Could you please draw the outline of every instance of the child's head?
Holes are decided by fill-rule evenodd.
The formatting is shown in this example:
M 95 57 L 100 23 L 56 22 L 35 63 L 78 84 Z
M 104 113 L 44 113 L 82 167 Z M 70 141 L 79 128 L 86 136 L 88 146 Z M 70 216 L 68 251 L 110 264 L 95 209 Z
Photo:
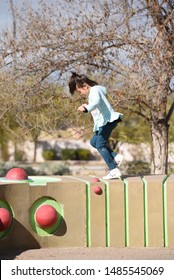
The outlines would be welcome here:
M 71 94 L 74 94 L 75 91 L 79 91 L 81 94 L 85 94 L 88 90 L 88 88 L 94 86 L 98 84 L 94 81 L 88 78 L 87 76 L 83 75 L 78 75 L 77 73 L 73 72 L 69 82 L 69 89 Z

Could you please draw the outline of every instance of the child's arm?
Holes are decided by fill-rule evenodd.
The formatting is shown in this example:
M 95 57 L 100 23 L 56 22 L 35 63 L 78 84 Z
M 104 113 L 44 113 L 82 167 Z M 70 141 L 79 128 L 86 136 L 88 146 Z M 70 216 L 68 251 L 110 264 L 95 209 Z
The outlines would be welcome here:
M 89 98 L 89 104 L 85 104 L 87 105 L 85 106 L 88 112 L 90 112 L 94 110 L 99 107 L 100 101 L 101 101 L 100 97 L 100 93 L 98 89 L 96 90 L 97 89 L 93 90 L 95 89 L 91 90 L 91 92 Z
M 84 113 L 90 112 L 97 108 L 99 106 L 100 100 L 100 93 L 98 89 L 96 90 L 97 89 L 93 90 L 95 89 L 91 90 L 91 92 L 89 98 L 89 104 L 83 104 L 80 106 L 78 107 L 80 108 L 76 109 L 82 112 L 86 112 Z

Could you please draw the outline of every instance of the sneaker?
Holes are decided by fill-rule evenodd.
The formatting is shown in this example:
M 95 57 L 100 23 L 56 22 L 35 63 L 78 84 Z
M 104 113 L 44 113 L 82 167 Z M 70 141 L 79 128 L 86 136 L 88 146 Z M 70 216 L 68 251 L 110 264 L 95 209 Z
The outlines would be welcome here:
M 121 173 L 119 169 L 117 168 L 111 170 L 103 177 L 101 177 L 105 180 L 108 180 L 118 178 L 121 176 Z
M 120 166 L 122 162 L 123 158 L 123 155 L 119 154 L 117 154 L 114 159 L 117 165 Z

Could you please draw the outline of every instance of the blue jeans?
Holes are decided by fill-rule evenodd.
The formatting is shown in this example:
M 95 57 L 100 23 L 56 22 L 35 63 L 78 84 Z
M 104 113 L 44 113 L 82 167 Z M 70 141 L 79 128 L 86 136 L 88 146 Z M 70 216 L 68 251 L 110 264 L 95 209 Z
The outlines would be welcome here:
M 111 170 L 117 167 L 117 165 L 115 161 L 114 160 L 115 155 L 116 157 L 116 153 L 114 152 L 107 146 L 109 137 L 110 137 L 112 130 L 117 126 L 118 120 L 114 120 L 116 121 L 109 123 L 109 122 L 105 125 L 99 128 L 99 130 L 95 132 L 93 136 L 90 141 L 91 146 L 92 146 L 97 149 L 100 154 L 106 163 L 109 169 L 110 170 Z

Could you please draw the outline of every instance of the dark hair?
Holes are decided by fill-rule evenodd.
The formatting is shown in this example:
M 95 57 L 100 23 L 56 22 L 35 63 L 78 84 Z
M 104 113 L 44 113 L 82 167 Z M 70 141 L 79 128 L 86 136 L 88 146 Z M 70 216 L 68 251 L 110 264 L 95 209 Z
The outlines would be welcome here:
M 86 76 L 84 75 L 80 75 L 74 72 L 72 72 L 72 75 L 69 81 L 69 89 L 71 94 L 73 95 L 76 90 L 76 86 L 81 87 L 83 87 L 84 83 L 88 84 L 89 86 L 93 86 L 98 85 L 98 83 L 90 79 Z

